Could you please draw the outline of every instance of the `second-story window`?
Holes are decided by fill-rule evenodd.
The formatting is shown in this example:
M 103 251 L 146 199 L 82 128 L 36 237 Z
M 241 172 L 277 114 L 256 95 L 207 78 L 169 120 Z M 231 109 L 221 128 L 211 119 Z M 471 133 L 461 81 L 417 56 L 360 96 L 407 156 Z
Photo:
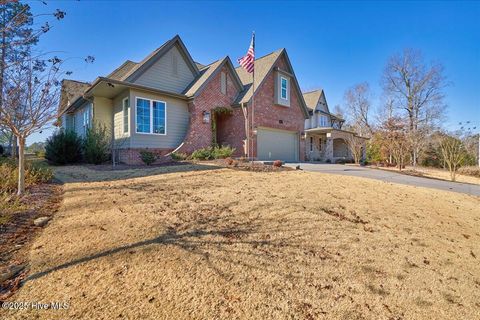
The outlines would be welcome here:
M 226 94 L 227 92 L 227 77 L 225 72 L 221 72 L 221 92 L 222 94 Z
M 288 80 L 286 78 L 282 77 L 281 78 L 281 90 L 280 95 L 281 93 L 281 99 L 288 100 Z

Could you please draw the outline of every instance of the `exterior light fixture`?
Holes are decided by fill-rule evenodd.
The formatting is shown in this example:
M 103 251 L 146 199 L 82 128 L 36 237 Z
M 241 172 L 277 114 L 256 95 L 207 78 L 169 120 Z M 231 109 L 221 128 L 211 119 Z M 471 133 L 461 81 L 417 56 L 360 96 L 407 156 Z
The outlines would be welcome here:
M 210 112 L 206 111 L 203 111 L 203 123 L 209 123 L 211 118 L 211 116 Z
M 305 132 L 301 132 L 301 139 L 304 140 L 306 139 L 306 133 Z

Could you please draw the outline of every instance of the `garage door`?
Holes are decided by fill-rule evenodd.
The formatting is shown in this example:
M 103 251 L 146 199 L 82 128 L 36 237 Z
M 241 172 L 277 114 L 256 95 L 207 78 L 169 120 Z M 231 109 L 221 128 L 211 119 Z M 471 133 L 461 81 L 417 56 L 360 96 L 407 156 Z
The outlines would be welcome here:
M 292 162 L 298 161 L 299 149 L 298 136 L 296 132 L 262 128 L 257 129 L 257 155 L 259 160 L 280 160 Z

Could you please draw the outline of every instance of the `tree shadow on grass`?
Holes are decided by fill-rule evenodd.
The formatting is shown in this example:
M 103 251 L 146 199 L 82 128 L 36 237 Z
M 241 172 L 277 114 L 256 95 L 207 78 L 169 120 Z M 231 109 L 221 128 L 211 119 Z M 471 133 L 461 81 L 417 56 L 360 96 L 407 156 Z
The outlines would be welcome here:
M 275 275 L 290 279 L 297 277 L 288 269 L 278 267 L 279 262 L 293 264 L 296 268 L 301 267 L 307 268 L 310 263 L 304 258 L 313 259 L 317 264 L 329 259 L 333 259 L 334 255 L 319 244 L 314 245 L 307 243 L 307 239 L 315 230 L 314 226 L 309 225 L 307 219 L 289 218 L 278 216 L 274 218 L 261 218 L 259 214 L 250 219 L 246 218 L 242 221 L 238 221 L 239 216 L 234 214 L 227 215 L 202 217 L 193 221 L 167 227 L 165 231 L 157 237 L 121 246 L 82 257 L 28 276 L 24 281 L 26 282 L 44 277 L 56 271 L 67 269 L 74 266 L 135 249 L 141 249 L 152 245 L 175 246 L 193 255 L 201 257 L 208 267 L 221 277 L 228 280 L 234 275 L 228 266 L 233 266 Z

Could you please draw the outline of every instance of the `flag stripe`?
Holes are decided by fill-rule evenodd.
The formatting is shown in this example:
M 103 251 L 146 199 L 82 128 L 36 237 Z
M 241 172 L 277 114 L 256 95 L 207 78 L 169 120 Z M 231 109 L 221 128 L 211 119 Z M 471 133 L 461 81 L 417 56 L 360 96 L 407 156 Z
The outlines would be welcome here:
M 254 70 L 254 56 L 255 58 L 254 51 L 254 38 L 252 35 L 252 38 L 251 43 L 246 55 L 238 60 L 238 62 L 248 73 L 252 73 Z

